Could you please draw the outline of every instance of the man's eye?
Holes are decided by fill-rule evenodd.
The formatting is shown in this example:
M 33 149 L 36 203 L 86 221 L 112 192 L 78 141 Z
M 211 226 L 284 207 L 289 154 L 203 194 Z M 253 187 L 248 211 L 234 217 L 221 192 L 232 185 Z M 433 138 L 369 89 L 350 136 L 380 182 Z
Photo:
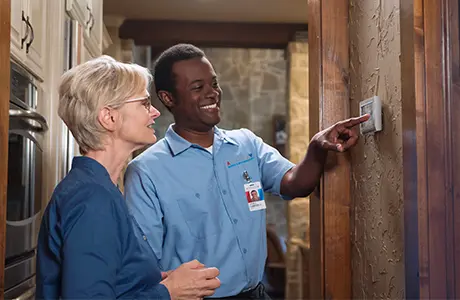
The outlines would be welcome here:
M 214 82 L 213 85 L 213 87 L 218 88 L 219 87 L 219 83 L 218 82 Z
M 193 87 L 193 90 L 200 90 L 202 87 L 202 85 L 197 86 Z

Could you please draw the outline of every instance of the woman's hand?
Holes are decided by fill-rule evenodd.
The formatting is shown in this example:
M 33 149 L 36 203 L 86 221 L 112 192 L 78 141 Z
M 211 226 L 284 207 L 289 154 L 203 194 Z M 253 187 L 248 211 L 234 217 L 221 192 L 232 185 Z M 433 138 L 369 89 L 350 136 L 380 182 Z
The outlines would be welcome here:
M 220 271 L 216 268 L 205 268 L 205 266 L 196 260 L 194 260 L 183 264 L 175 270 L 162 273 L 162 278 L 165 279 L 159 283 L 165 285 L 169 292 L 172 300 L 193 299 L 201 299 L 205 297 L 213 295 L 215 291 L 220 285 L 220 281 L 217 277 Z

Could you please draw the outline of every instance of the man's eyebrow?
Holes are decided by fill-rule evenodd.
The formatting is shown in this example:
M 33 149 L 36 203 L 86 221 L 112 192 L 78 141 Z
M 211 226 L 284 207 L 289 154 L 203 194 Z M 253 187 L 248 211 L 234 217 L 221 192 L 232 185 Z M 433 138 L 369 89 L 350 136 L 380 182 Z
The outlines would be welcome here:
M 204 81 L 203 79 L 195 79 L 197 80 L 193 80 L 189 85 L 189 86 L 196 83 L 200 83 Z

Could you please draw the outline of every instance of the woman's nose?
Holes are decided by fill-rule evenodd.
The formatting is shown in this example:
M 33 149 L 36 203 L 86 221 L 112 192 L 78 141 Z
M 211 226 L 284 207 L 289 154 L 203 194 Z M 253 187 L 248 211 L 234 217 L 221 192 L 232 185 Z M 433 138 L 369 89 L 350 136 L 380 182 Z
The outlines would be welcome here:
M 156 119 L 157 118 L 162 114 L 152 105 L 150 109 L 150 112 L 149 113 L 152 119 Z

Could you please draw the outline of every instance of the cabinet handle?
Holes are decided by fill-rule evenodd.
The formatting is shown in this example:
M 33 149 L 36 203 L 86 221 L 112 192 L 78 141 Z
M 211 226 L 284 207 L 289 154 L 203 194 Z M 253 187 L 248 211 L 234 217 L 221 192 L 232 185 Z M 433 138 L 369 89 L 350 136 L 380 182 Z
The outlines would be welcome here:
M 86 7 L 89 13 L 89 18 L 87 22 L 86 23 L 86 27 L 88 28 L 89 32 L 91 32 L 95 22 L 94 20 L 94 16 L 90 7 L 88 6 Z M 89 29 L 88 27 L 89 25 Z
M 34 40 L 34 30 L 32 25 L 29 21 L 29 17 L 27 17 L 27 22 L 29 25 L 31 29 L 31 37 L 29 41 L 26 45 L 26 53 L 29 53 L 29 49 L 32 44 Z
M 90 33 L 91 32 L 95 23 L 94 15 L 93 15 L 91 11 L 91 18 L 92 22 L 91 20 L 91 25 L 89 29 Z
M 26 41 L 29 34 L 29 20 L 28 22 L 29 17 L 25 18 L 24 11 L 22 11 L 22 20 L 26 25 L 26 31 L 25 35 L 21 40 L 21 49 L 23 49 L 24 45 L 25 40 Z
M 87 28 L 90 23 L 92 19 L 92 13 L 90 8 L 88 4 L 86 8 L 88 10 L 89 14 L 89 18 L 87 22 L 86 21 L 86 26 Z

